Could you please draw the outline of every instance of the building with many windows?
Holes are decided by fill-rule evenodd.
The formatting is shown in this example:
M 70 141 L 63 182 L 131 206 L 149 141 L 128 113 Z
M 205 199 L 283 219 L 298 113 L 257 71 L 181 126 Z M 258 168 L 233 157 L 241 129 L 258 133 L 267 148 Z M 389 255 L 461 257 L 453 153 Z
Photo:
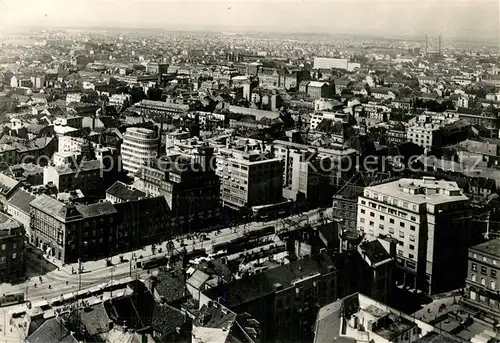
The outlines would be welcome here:
M 21 279 L 25 273 L 25 268 L 23 259 L 24 249 L 24 229 L 22 225 L 15 220 L 5 215 L 0 214 L 0 283 Z
M 217 157 L 217 173 L 221 179 L 221 196 L 224 205 L 238 209 L 246 207 L 247 208 L 254 206 L 270 204 L 279 202 L 282 198 L 282 190 L 283 162 L 278 158 L 271 158 L 263 151 L 252 151 L 248 152 L 227 148 L 221 148 Z
M 358 213 L 357 228 L 360 233 L 377 236 L 389 236 L 398 240 L 397 253 L 396 285 L 415 291 L 420 290 L 428 294 L 434 294 L 462 287 L 467 262 L 467 249 L 471 239 L 471 213 L 469 200 L 461 191 L 456 182 L 439 181 L 432 177 L 425 177 L 421 179 L 404 179 L 366 188 L 363 195 L 358 198 Z M 450 264 L 456 267 L 449 268 Z
M 469 248 L 469 259 L 468 264 L 465 295 L 462 301 L 462 308 L 473 315 L 483 317 L 496 322 L 500 321 L 500 278 L 500 239 L 494 239 Z
M 123 136 L 123 142 L 121 146 L 122 166 L 124 170 L 131 173 L 135 173 L 152 158 L 156 157 L 158 153 L 159 138 L 157 132 L 151 129 L 131 127 L 127 129 Z
M 171 223 L 169 206 L 163 196 L 139 199 L 115 204 L 107 201 L 91 204 L 75 204 L 61 202 L 43 193 L 30 203 L 31 229 L 33 237 L 33 243 L 48 255 L 56 258 L 64 263 L 75 263 L 78 259 L 89 260 L 112 256 L 119 253 L 142 248 L 146 245 L 166 240 L 172 237 L 175 225 Z
M 175 155 L 157 160 L 149 166 L 144 166 L 135 177 L 135 186 L 150 196 L 164 196 L 170 208 L 172 217 L 176 222 L 178 227 L 182 232 L 200 230 L 218 222 L 220 215 L 220 182 L 211 165 L 213 156 L 213 148 L 204 146 L 197 148 L 192 160 Z

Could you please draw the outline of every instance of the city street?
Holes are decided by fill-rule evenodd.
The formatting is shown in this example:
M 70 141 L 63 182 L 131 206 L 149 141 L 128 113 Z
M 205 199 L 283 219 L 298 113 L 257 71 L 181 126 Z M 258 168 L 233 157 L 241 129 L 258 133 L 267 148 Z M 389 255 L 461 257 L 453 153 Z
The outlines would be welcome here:
M 26 282 L 14 285 L 4 284 L 0 285 L 0 293 L 5 294 L 19 292 L 24 292 L 27 300 L 36 301 L 45 299 L 49 300 L 62 294 L 77 291 L 81 281 L 81 289 L 88 288 L 111 280 L 129 276 L 133 277 L 137 274 L 145 274 L 144 270 L 135 270 L 134 263 L 130 263 L 133 254 L 144 257 L 152 256 L 151 245 L 144 250 L 139 250 L 112 257 L 113 266 L 106 267 L 105 259 L 83 263 L 84 269 L 82 275 L 72 274 L 71 269 L 78 270 L 77 264 L 61 266 L 57 269 L 50 271 L 41 277 L 37 276 L 32 277 Z M 241 225 L 234 228 L 228 228 L 222 229 L 218 232 L 214 231 L 206 234 L 206 241 L 183 239 L 184 246 L 189 251 L 199 248 L 204 248 L 210 251 L 212 244 L 227 242 L 235 238 L 240 237 L 246 232 L 258 230 L 266 226 L 274 225 L 278 231 L 283 229 L 282 219 L 265 222 L 254 222 Z M 314 210 L 303 214 L 287 217 L 301 223 L 319 221 L 321 210 Z M 166 242 L 155 245 L 155 251 L 162 247 L 162 254 L 166 254 Z M 177 250 L 182 249 L 180 240 L 174 240 L 174 245 Z M 121 255 L 125 262 L 119 263 Z

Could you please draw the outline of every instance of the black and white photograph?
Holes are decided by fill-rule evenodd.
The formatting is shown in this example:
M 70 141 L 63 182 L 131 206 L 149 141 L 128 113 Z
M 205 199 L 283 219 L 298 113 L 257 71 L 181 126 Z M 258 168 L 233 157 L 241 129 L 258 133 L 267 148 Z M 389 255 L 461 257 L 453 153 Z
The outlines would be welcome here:
M 0 343 L 500 343 L 500 0 L 0 0 Z

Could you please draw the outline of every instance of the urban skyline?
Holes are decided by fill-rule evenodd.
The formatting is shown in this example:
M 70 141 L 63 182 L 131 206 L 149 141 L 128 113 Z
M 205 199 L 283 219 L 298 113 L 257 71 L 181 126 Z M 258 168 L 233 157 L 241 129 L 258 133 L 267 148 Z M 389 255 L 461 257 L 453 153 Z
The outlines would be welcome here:
M 83 27 L 150 28 L 159 28 L 173 30 L 217 30 L 234 32 L 249 31 L 301 33 L 366 34 L 377 36 L 396 36 L 400 37 L 430 35 L 441 35 L 447 39 L 488 40 L 498 43 L 500 27 L 499 21 L 500 7 L 497 1 L 449 1 L 445 0 L 416 2 L 412 1 L 382 1 L 376 0 L 354 1 L 286 1 L 276 0 L 266 3 L 266 10 L 262 12 L 261 1 L 211 1 L 201 2 L 193 1 L 181 2 L 161 0 L 143 2 L 123 0 L 106 1 L 94 0 L 87 1 L 73 0 L 45 0 L 20 2 L 4 0 L 0 4 L 2 8 L 0 18 L 5 28 L 29 26 L 46 27 Z

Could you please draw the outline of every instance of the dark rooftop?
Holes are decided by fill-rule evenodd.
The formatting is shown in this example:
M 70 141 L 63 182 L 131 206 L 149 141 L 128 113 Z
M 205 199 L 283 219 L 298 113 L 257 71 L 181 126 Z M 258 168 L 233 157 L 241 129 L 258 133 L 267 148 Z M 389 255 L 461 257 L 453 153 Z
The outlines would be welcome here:
M 219 298 L 223 299 L 223 304 L 229 308 L 261 298 L 265 297 L 276 292 L 279 283 L 284 289 L 290 287 L 293 281 L 311 276 L 317 273 L 325 274 L 335 270 L 333 262 L 324 254 L 304 258 L 282 266 L 264 272 L 249 276 L 244 276 L 243 278 L 227 283 L 223 283 L 204 292 L 210 298 L 216 300 Z
M 496 257 L 500 257 L 500 239 L 494 239 L 469 248 L 472 250 L 496 256 Z
M 26 339 L 26 342 L 31 343 L 77 343 L 77 341 L 57 318 L 53 318 L 48 320 L 44 323 L 31 335 Z
M 8 201 L 9 206 L 12 206 L 19 210 L 24 211 L 22 212 L 29 213 L 30 211 L 30 204 L 36 197 L 36 196 L 20 188 L 14 192 L 12 196 Z
M 134 188 L 129 187 L 125 184 L 117 180 L 113 185 L 106 190 L 106 193 L 125 201 L 137 200 L 140 198 L 146 197 L 146 193 Z
M 363 255 L 370 260 L 372 264 L 375 264 L 386 260 L 391 257 L 378 240 L 373 240 L 371 241 L 366 241 L 361 243 L 359 247 Z

